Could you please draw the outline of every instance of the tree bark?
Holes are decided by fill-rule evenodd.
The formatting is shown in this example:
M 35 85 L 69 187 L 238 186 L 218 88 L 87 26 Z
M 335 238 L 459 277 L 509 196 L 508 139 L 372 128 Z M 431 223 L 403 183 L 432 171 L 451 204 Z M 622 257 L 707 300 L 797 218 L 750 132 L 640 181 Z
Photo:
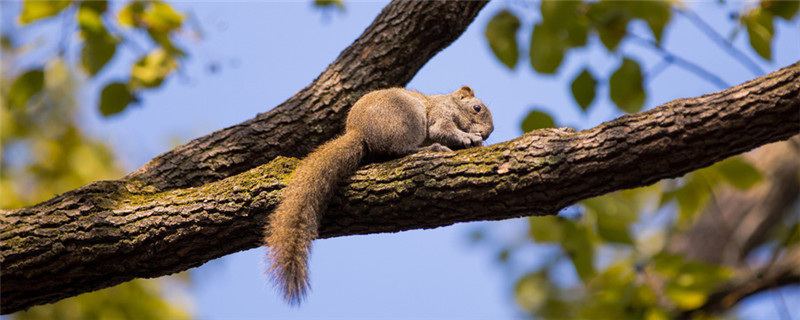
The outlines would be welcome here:
M 360 37 L 352 44 L 308 86 L 280 105 L 250 120 L 196 139 L 159 156 L 123 179 L 160 191 L 200 185 L 234 175 L 268 162 L 278 156 L 301 157 L 317 146 L 343 131 L 347 110 L 360 96 L 377 89 L 392 87 L 404 87 L 424 64 L 463 33 L 487 1 L 394 1 L 387 5 Z
M 648 185 L 660 179 L 676 177 L 770 142 L 783 140 L 800 133 L 800 62 L 727 90 L 695 98 L 675 100 L 649 111 L 624 116 L 579 133 L 569 129 L 537 130 L 510 141 L 486 147 L 439 153 L 425 152 L 386 162 L 366 165 L 353 176 L 342 182 L 321 225 L 321 238 L 446 226 L 458 222 L 505 219 L 522 216 L 554 214 L 579 200 L 622 189 Z M 279 157 L 266 164 L 225 179 L 197 186 L 159 192 L 134 179 L 95 182 L 32 207 L 1 211 L 2 313 L 8 313 L 141 277 L 156 277 L 198 266 L 211 259 L 261 245 L 261 234 L 268 216 L 279 200 L 281 189 L 299 160 Z

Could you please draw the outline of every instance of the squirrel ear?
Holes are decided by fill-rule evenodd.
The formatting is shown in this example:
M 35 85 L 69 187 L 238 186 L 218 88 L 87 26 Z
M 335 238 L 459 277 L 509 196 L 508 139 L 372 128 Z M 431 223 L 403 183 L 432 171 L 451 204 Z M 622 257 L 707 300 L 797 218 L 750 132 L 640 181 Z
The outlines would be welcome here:
M 457 92 L 456 90 L 456 96 L 460 99 L 471 98 L 475 96 L 473 91 L 470 87 L 466 86 L 462 86 Z

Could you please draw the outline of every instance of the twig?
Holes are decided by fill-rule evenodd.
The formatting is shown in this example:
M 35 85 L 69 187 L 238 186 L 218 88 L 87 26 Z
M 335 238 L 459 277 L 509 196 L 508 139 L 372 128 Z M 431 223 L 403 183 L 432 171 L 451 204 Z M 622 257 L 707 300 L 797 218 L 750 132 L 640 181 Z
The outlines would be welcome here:
M 759 76 L 766 74 L 756 63 L 741 51 L 734 47 L 731 42 L 725 39 L 697 15 L 693 12 L 687 9 L 683 10 L 679 9 L 674 9 L 677 13 L 681 14 L 685 17 L 712 40 L 719 44 L 726 52 L 741 63 L 746 67 L 749 68 L 754 75 Z
M 654 50 L 661 54 L 665 61 L 672 63 L 690 72 L 722 89 L 731 87 L 730 85 L 720 78 L 702 67 L 692 62 L 682 58 L 657 45 L 653 40 L 650 40 L 632 33 L 628 33 L 629 38 L 634 41 L 650 47 Z
M 774 299 L 775 305 L 779 315 L 780 315 L 780 319 L 785 320 L 792 320 L 792 317 L 790 313 L 785 300 L 782 292 L 780 288 L 773 288 Z

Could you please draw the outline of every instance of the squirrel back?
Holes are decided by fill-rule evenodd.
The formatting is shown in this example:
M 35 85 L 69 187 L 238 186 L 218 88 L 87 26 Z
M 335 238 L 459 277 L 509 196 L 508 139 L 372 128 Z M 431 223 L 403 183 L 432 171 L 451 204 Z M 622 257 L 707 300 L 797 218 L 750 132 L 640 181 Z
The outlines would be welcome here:
M 265 243 L 269 247 L 268 258 L 271 262 L 268 272 L 288 303 L 295 305 L 300 303 L 309 289 L 308 258 L 312 242 L 318 236 L 319 222 L 339 181 L 353 174 L 366 155 L 399 157 L 423 150 L 440 151 L 480 146 L 493 130 L 492 117 L 487 107 L 474 96 L 473 90 L 465 86 L 451 94 L 441 95 L 425 95 L 418 92 L 397 88 L 373 91 L 363 96 L 354 104 L 349 113 L 344 134 L 322 145 L 302 160 L 283 192 L 281 202 L 271 216 L 265 234 Z

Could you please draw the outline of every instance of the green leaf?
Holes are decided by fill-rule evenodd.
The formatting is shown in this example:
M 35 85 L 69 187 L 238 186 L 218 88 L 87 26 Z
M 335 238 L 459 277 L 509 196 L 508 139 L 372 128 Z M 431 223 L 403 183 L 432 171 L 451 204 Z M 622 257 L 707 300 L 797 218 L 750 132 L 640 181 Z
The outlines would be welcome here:
M 106 0 L 93 0 L 91 1 L 81 1 L 80 3 L 80 7 L 83 8 L 89 8 L 99 13 L 103 13 L 107 10 L 108 4 Z
M 627 244 L 634 244 L 627 227 L 638 219 L 637 210 L 631 201 L 622 197 L 620 193 L 616 193 L 593 198 L 582 201 L 582 203 L 590 212 L 595 214 L 597 218 L 597 227 L 598 235 L 606 241 Z
M 92 76 L 96 75 L 113 57 L 116 51 L 117 40 L 107 34 L 100 37 L 88 37 L 81 51 L 81 66 Z
M 147 24 L 149 29 L 159 33 L 167 33 L 181 27 L 183 20 L 183 16 L 179 14 L 168 4 L 161 2 L 154 2 L 144 11 L 143 19 Z
M 531 65 L 536 72 L 547 74 L 554 74 L 559 67 L 563 59 L 565 53 L 566 45 L 557 32 L 557 30 L 553 30 L 549 27 L 542 24 L 538 24 L 534 26 L 531 38 L 529 52 Z
M 652 307 L 647 309 L 646 314 L 645 312 L 644 320 L 666 320 L 673 319 L 671 315 L 665 311 L 656 307 Z
M 78 11 L 77 17 L 78 23 L 85 38 L 86 37 L 95 37 L 100 36 L 106 33 L 106 29 L 102 21 L 100 16 L 101 12 L 90 6 L 83 6 L 82 4 Z M 93 3 L 91 2 L 85 2 L 88 3 Z
M 569 24 L 571 20 L 575 19 L 579 6 L 583 3 L 579 1 L 545 0 L 543 0 L 540 6 L 540 10 L 543 22 L 548 25 L 560 27 Z
M 609 80 L 610 92 L 610 98 L 620 110 L 630 113 L 639 112 L 644 105 L 646 98 L 646 94 L 643 87 L 643 77 L 641 69 L 638 63 L 634 60 L 628 58 L 624 58 L 622 63 L 618 69 L 612 74 Z
M 71 1 L 67 0 L 35 1 L 37 0 L 26 0 L 23 5 L 22 12 L 19 17 L 21 24 L 27 24 L 37 20 L 53 16 L 57 14 L 67 7 L 68 7 Z
M 565 36 L 564 40 L 567 45 L 571 47 L 585 46 L 588 35 L 588 20 L 582 13 L 582 8 L 586 5 L 580 1 L 544 0 L 540 6 L 540 10 L 542 17 L 542 23 L 548 26 L 551 30 L 555 30 Z
M 343 10 L 344 6 L 341 0 L 314 0 L 314 5 L 318 7 L 327 7 L 336 6 L 339 10 Z
M 552 215 L 550 216 L 537 216 L 528 218 L 530 236 L 537 242 L 553 242 L 558 243 L 563 240 L 563 232 L 560 220 L 561 218 Z
M 21 108 L 25 106 L 29 99 L 41 91 L 44 86 L 44 72 L 40 69 L 35 69 L 26 72 L 21 75 L 14 81 L 8 94 L 8 105 L 12 108 Z
M 589 281 L 587 288 L 591 293 L 592 298 L 590 303 L 595 311 L 598 307 L 613 308 L 614 305 L 623 305 L 629 307 L 633 307 L 631 299 L 635 296 L 632 291 L 635 273 L 631 262 L 622 260 L 617 262 L 601 272 Z M 620 316 L 619 310 L 607 310 Z
M 742 17 L 744 23 L 747 31 L 751 47 L 763 58 L 767 60 L 771 60 L 771 41 L 774 34 L 773 17 L 770 12 L 758 8 L 752 10 L 746 15 Z
M 800 7 L 800 0 L 762 0 L 760 5 L 763 9 L 768 11 L 774 15 L 782 18 L 785 20 L 790 21 L 797 14 Z
M 584 68 L 574 79 L 571 84 L 571 89 L 573 97 L 583 111 L 586 111 L 593 101 L 595 97 L 596 91 L 597 81 L 587 68 Z
M 149 88 L 160 86 L 163 81 L 173 70 L 177 68 L 177 63 L 172 55 L 168 54 L 165 50 L 159 48 L 154 50 L 146 56 L 142 58 L 133 65 L 131 73 L 131 83 L 134 88 L 144 87 Z
M 114 82 L 105 86 L 102 91 L 101 94 L 99 109 L 102 115 L 107 117 L 121 112 L 133 101 L 133 97 L 125 84 L 120 82 Z
M 715 164 L 714 166 L 721 174 L 723 178 L 735 187 L 739 189 L 745 190 L 750 188 L 761 180 L 761 174 L 757 169 L 740 157 L 732 157 Z
M 666 296 L 670 298 L 679 309 L 685 310 L 694 309 L 700 306 L 707 301 L 709 294 L 723 282 L 731 277 L 734 274 L 729 270 L 723 267 L 697 262 L 685 262 L 680 256 L 664 254 L 659 254 L 653 258 L 654 265 L 654 269 L 665 276 L 669 280 L 665 289 Z
M 564 237 L 562 242 L 562 246 L 569 256 L 580 278 L 585 282 L 593 277 L 595 273 L 593 263 L 593 257 L 594 249 L 592 243 L 589 238 L 585 225 L 570 220 L 562 219 L 564 230 Z
M 665 292 L 667 296 L 672 300 L 679 309 L 686 310 L 696 309 L 696 308 L 701 306 L 708 300 L 708 292 L 705 290 L 694 288 L 689 288 L 678 286 L 673 282 L 666 286 Z M 689 277 L 688 275 L 683 277 Z
M 485 36 L 489 43 L 490 47 L 497 58 L 510 69 L 514 69 L 518 59 L 519 52 L 516 38 L 516 34 L 520 27 L 520 21 L 515 15 L 506 10 L 502 10 L 490 20 L 486 27 Z
M 140 25 L 144 11 L 144 2 L 134 1 L 125 6 L 120 12 L 118 17 L 120 24 L 125 25 L 131 27 L 135 27 Z
M 597 31 L 601 41 L 608 50 L 613 52 L 621 41 L 627 34 L 627 28 L 628 22 L 632 19 L 628 9 L 618 5 L 614 2 L 610 1 L 600 1 L 590 5 L 587 15 L 593 26 Z
M 695 172 L 686 184 L 682 187 L 674 191 L 675 198 L 679 207 L 679 212 L 677 222 L 678 227 L 682 228 L 688 226 L 695 218 L 699 212 L 700 208 L 705 204 L 708 198 L 710 190 L 710 186 L 700 172 Z
M 547 128 L 551 128 L 555 127 L 555 123 L 553 119 L 546 113 L 539 111 L 534 110 L 529 113 L 523 121 L 521 125 L 523 132 L 529 132 L 538 129 Z
M 514 288 L 516 300 L 520 307 L 529 311 L 534 312 L 544 307 L 548 299 L 548 292 L 549 284 L 546 275 L 539 273 L 530 273 L 518 280 Z
M 621 2 L 629 7 L 633 16 L 646 22 L 658 44 L 660 43 L 663 35 L 664 28 L 671 18 L 672 11 L 670 7 L 670 0 L 652 0 L 650 1 L 637 1 Z
M 111 59 L 114 55 L 116 51 L 117 40 L 108 33 L 101 18 L 101 13 L 106 10 L 106 3 L 103 1 L 90 1 L 86 2 L 82 2 L 77 15 L 77 20 L 84 38 L 85 42 L 81 52 L 81 67 L 92 77 L 98 73 Z

